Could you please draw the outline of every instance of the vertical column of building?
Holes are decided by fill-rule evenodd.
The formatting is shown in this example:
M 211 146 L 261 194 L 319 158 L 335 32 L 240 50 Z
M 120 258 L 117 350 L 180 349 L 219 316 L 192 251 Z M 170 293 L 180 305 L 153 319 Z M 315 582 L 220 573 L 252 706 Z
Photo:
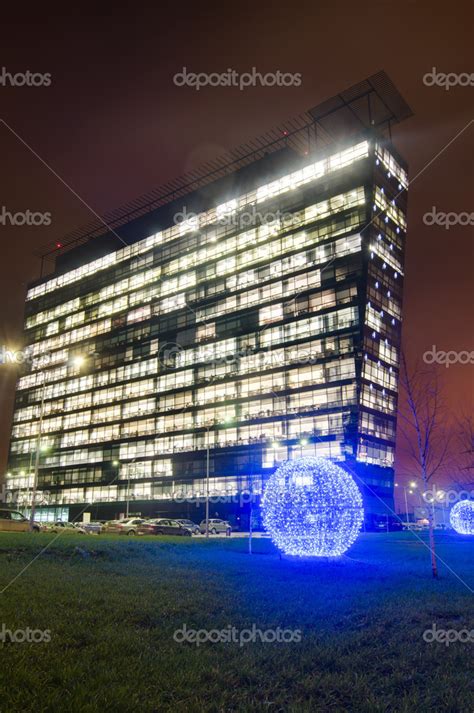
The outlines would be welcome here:
M 406 170 L 399 159 L 395 159 L 393 147 L 384 143 L 379 139 L 373 145 L 373 184 L 371 188 L 370 215 L 364 234 L 366 269 L 363 338 L 363 352 L 361 368 L 360 405 L 357 460 L 369 466 L 365 476 L 368 484 L 375 486 L 375 494 L 379 485 L 385 492 L 393 482 L 393 463 L 394 459 L 401 331 L 404 253 L 406 230 L 406 198 L 408 183 Z

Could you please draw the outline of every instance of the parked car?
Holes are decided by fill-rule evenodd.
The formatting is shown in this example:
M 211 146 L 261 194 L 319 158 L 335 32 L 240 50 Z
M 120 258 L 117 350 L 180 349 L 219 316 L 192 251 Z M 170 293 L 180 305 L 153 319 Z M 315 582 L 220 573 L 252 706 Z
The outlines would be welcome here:
M 131 536 L 136 535 L 140 526 L 147 521 L 142 518 L 138 518 L 134 517 L 121 520 L 115 520 L 107 522 L 105 524 L 102 531 L 105 533 L 123 534 Z
M 191 536 L 192 534 L 191 529 L 187 527 L 175 520 L 161 518 L 157 519 L 151 520 L 145 522 L 139 527 L 138 532 L 139 534 L 160 535 Z
M 0 509 L 0 531 L 17 532 L 25 532 L 30 530 L 30 523 L 29 519 L 25 518 L 23 514 L 17 511 L 6 509 Z M 32 528 L 34 532 L 39 532 L 43 529 L 41 524 L 35 521 Z
M 53 533 L 76 534 L 86 534 L 86 531 L 82 525 L 78 523 L 58 521 L 53 524 L 47 528 L 48 531 Z
M 398 517 L 373 514 L 367 518 L 365 525 L 365 530 L 375 532 L 399 532 L 405 529 L 404 524 Z
M 200 534 L 200 526 L 188 519 L 178 519 L 177 522 L 183 525 L 189 529 L 191 530 L 192 534 Z
M 232 528 L 229 522 L 221 519 L 212 518 L 214 519 L 209 519 L 209 534 L 226 533 L 232 533 Z M 200 524 L 200 532 L 205 535 L 206 532 L 206 520 L 203 520 Z
M 103 528 L 103 524 L 99 522 L 91 522 L 87 523 L 81 523 L 81 527 L 83 527 L 88 534 L 99 534 L 101 533 Z

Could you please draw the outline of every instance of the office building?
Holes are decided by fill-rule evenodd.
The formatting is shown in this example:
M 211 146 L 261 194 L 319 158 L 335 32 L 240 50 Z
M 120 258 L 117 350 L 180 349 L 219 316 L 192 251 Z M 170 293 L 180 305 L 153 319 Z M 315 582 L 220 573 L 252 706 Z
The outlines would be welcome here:
M 49 251 L 55 258 L 55 270 L 28 287 L 24 333 L 32 356 L 31 368 L 18 381 L 6 488 L 28 500 L 33 488 L 36 451 L 39 445 L 38 490 L 40 519 L 73 518 L 85 510 L 93 519 L 117 517 L 126 513 L 202 517 L 208 474 L 212 513 L 237 521 L 248 516 L 247 492 L 253 493 L 256 513 L 265 478 L 285 459 L 314 454 L 333 459 L 353 472 L 363 492 L 367 514 L 381 512 L 393 505 L 393 473 L 406 230 L 407 166 L 390 141 L 391 126 L 410 115 L 410 110 L 384 73 L 379 73 L 287 124 L 285 128 L 234 153 L 231 157 L 128 208 L 119 219 L 64 240 Z

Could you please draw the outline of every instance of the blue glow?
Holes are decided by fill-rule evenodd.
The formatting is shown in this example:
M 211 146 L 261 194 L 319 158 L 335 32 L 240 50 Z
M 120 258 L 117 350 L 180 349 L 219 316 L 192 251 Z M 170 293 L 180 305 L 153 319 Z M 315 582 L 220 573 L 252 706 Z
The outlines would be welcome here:
M 455 531 L 461 534 L 474 535 L 474 501 L 468 500 L 462 500 L 454 505 L 450 514 L 450 521 L 452 526 Z
M 284 462 L 269 479 L 266 485 L 262 502 L 263 523 L 276 546 L 286 554 L 299 556 L 332 557 L 342 555 L 356 540 L 364 518 L 362 496 L 353 478 L 340 467 L 328 459 L 315 457 L 304 457 Z

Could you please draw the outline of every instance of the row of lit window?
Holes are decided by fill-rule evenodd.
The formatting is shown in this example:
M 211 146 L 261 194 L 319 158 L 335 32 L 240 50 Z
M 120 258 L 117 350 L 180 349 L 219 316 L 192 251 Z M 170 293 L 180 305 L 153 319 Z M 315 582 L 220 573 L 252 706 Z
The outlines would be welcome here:
M 378 332 L 385 331 L 389 328 L 385 325 L 389 324 L 393 327 L 396 326 L 397 322 L 396 318 L 386 309 L 376 309 L 374 305 L 369 302 L 366 307 L 365 321 L 369 328 Z
M 393 420 L 385 419 L 373 415 L 366 412 L 361 412 L 359 422 L 359 432 L 367 434 L 377 438 L 388 440 L 395 441 L 395 423 Z
M 376 144 L 375 151 L 376 158 L 386 167 L 390 178 L 392 175 L 397 178 L 400 184 L 400 188 L 408 188 L 408 176 L 406 171 L 401 167 L 387 148 L 380 145 L 381 144 Z
M 59 318 L 66 317 L 64 327 L 68 329 L 82 322 L 85 314 L 84 308 L 100 305 L 97 309 L 98 316 L 106 316 L 118 311 L 127 307 L 129 303 L 123 296 L 116 299 L 109 299 L 116 295 L 121 295 L 125 292 L 131 292 L 130 299 L 130 304 L 135 304 L 134 296 L 143 294 L 143 285 L 157 282 L 161 275 L 161 266 L 139 272 L 105 287 L 97 292 L 90 292 L 85 295 L 59 304 L 48 310 L 42 311 L 28 317 L 25 325 L 27 329 L 55 320 L 52 325 L 48 325 L 47 331 L 52 331 L 59 326 Z M 154 257 L 150 253 L 150 258 Z
M 352 340 L 346 337 L 330 338 L 323 340 L 312 340 L 284 348 L 246 354 L 247 350 L 256 346 L 256 335 L 247 335 L 245 344 L 241 343 L 239 347 L 241 354 L 235 359 L 239 365 L 239 373 L 260 372 L 290 365 L 310 363 L 327 356 L 331 357 L 349 353 L 353 348 Z M 68 412 L 116 401 L 128 400 L 131 408 L 137 408 L 143 399 L 137 398 L 151 394 L 155 395 L 157 391 L 155 378 L 129 382 L 113 387 L 97 389 L 85 393 L 69 396 L 65 399 L 55 399 L 50 387 L 47 387 L 46 399 L 51 398 L 55 400 L 46 400 L 44 404 L 44 415 Z M 222 398 L 230 398 L 238 387 L 238 382 L 229 381 L 205 387 L 193 392 L 189 391 L 172 394 L 159 394 L 159 410 L 182 408 L 187 404 L 197 405 Z M 39 418 L 40 404 L 17 409 L 14 416 L 15 423 Z M 392 349 L 381 342 L 380 349 Z M 266 378 L 259 376 L 254 379 Z
M 296 439 L 320 436 L 315 417 L 309 416 L 292 419 L 288 421 L 270 421 L 239 426 L 239 428 L 231 427 L 216 431 L 209 431 L 210 447 L 215 448 L 257 444 L 263 445 L 267 441 L 272 441 L 284 438 Z M 127 442 L 115 444 L 119 447 L 119 460 L 129 460 L 148 455 L 155 456 L 164 453 L 175 453 L 187 451 L 194 451 L 204 447 L 204 439 L 201 434 L 188 433 L 157 437 L 142 441 Z M 41 467 L 49 467 L 66 466 L 70 464 L 101 462 L 102 458 L 101 449 L 89 449 L 84 447 L 75 450 L 65 451 L 59 451 L 50 454 L 46 453 L 41 460 Z M 21 453 L 33 452 L 34 443 L 18 442 L 16 452 Z M 342 428 L 339 437 L 343 438 Z M 113 434 L 114 427 L 110 430 Z M 339 404 L 345 406 L 350 404 Z
M 353 359 L 346 359 L 323 371 L 322 367 L 311 365 L 295 369 L 288 373 L 272 374 L 265 377 L 246 380 L 236 385 L 233 397 L 243 401 L 240 408 L 243 418 L 284 415 L 300 410 L 323 408 L 327 406 L 327 393 L 323 390 L 306 391 L 299 394 L 292 394 L 278 397 L 276 392 L 292 391 L 316 384 L 322 384 L 355 378 L 355 368 Z M 68 447 L 76 432 L 81 434 L 80 438 L 90 441 L 107 440 L 107 432 L 96 427 L 75 432 L 67 430 L 100 422 L 109 424 L 115 421 L 119 422 L 138 416 L 142 417 L 156 411 L 155 399 L 142 400 L 116 405 L 93 411 L 88 410 L 44 419 L 41 428 L 43 434 L 68 431 L 64 436 L 61 447 Z M 135 431 L 143 430 L 149 433 L 196 428 L 211 425 L 224 424 L 227 420 L 236 418 L 236 405 L 215 406 L 197 411 L 195 415 L 188 409 L 193 409 L 192 402 L 188 403 L 181 412 L 168 416 L 123 423 L 120 428 L 113 431 L 113 438 L 121 438 L 136 435 Z M 19 448 L 29 450 L 33 443 L 31 437 L 37 435 L 39 428 L 39 421 L 33 421 L 14 425 L 12 432 L 12 452 Z M 268 403 L 261 399 L 252 402 L 250 397 L 271 392 L 275 398 L 271 398 Z M 30 438 L 28 443 L 21 441 L 21 447 L 15 439 Z M 48 438 L 44 437 L 44 447 L 48 442 Z
M 321 246 L 312 251 L 310 255 L 302 253 L 290 257 L 280 263 L 285 271 L 300 269 L 309 261 L 314 264 L 326 261 L 335 257 L 342 257 L 350 252 L 355 252 L 360 249 L 360 235 L 355 235 L 338 240 L 328 245 Z M 280 254 L 283 250 L 280 239 L 259 248 L 255 248 L 242 254 L 238 260 L 233 256 L 208 267 L 205 275 L 199 278 L 209 280 L 217 275 L 223 276 L 255 261 L 267 260 Z M 104 321 L 95 327 L 78 329 L 73 329 L 69 335 L 66 330 L 58 338 L 37 342 L 33 347 L 33 354 L 37 354 L 104 333 L 110 329 L 111 321 Z M 157 296 L 177 291 L 196 284 L 196 276 L 193 272 L 189 274 L 165 280 L 155 290 Z M 127 316 L 127 323 L 130 324 L 150 318 L 151 312 L 149 306 L 139 308 L 130 312 Z M 308 246 L 314 244 L 314 235 L 310 232 L 292 235 L 293 248 Z M 168 298 L 160 303 L 154 313 L 161 314 L 166 306 L 176 309 L 176 300 Z M 123 308 L 124 304 L 123 300 L 115 300 L 114 304 L 119 309 Z M 55 321 L 52 333 L 59 331 L 59 322 Z M 178 294 L 179 302 L 184 306 L 185 301 L 184 296 Z M 99 306 L 97 317 L 101 316 L 102 312 Z
M 131 292 L 129 300 L 121 293 L 133 290 L 139 285 L 157 281 L 160 275 L 161 267 L 118 281 L 96 293 L 90 293 L 79 300 L 75 299 L 61 304 L 48 311 L 41 312 L 28 318 L 26 324 L 27 328 L 39 325 L 86 304 L 96 304 L 95 316 L 89 319 L 110 315 L 125 309 L 130 305 L 158 298 L 162 293 L 179 289 L 184 284 L 177 277 L 170 281 L 166 281 L 163 285 Z M 280 244 L 282 253 L 302 244 L 311 244 L 330 235 L 334 236 L 338 233 L 331 230 L 332 225 L 313 228 L 309 234 L 299 233 L 274 242 L 275 245 Z M 363 189 L 359 188 L 349 193 L 333 198 L 334 210 L 339 206 L 346 208 L 355 204 L 362 205 L 364 201 Z M 182 293 L 162 300 L 156 313 L 165 313 L 185 304 L 185 295 Z M 326 207 L 327 201 L 307 208 L 308 214 L 303 222 L 314 220 L 314 213 L 320 213 L 319 218 L 324 217 L 325 212 L 322 206 Z M 69 329 L 85 320 L 85 311 L 68 316 L 63 329 Z M 242 234 L 248 237 L 247 243 L 255 244 L 258 240 L 258 229 Z M 57 318 L 47 329 L 46 337 L 59 331 L 59 322 Z M 288 266 L 282 261 L 280 269 L 284 272 L 288 272 Z M 206 270 L 206 278 L 210 279 L 216 273 L 214 264 L 214 271 L 208 275 Z M 122 295 L 116 299 L 108 300 L 112 295 Z M 278 265 L 274 263 L 274 269 L 278 271 Z
M 147 250 L 165 241 L 174 239 L 183 233 L 183 225 L 173 227 L 130 246 L 121 249 L 113 253 L 59 276 L 53 278 L 29 290 L 27 294 L 27 300 L 30 300 L 95 273 L 117 262 L 122 261 Z M 278 187 L 273 183 L 262 186 L 254 192 L 256 201 L 260 202 L 271 196 L 283 193 L 291 189 L 322 177 L 324 173 L 342 168 L 368 155 L 368 142 L 362 142 L 342 152 L 337 153 L 320 162 L 310 165 L 279 180 Z M 200 226 L 204 223 L 208 224 L 210 220 L 203 220 L 198 218 L 198 225 L 185 225 L 186 228 L 192 230 Z M 217 220 L 221 217 L 218 213 L 219 207 L 213 211 L 213 217 Z M 238 207 L 241 208 L 253 202 L 249 200 L 245 203 L 239 202 Z M 268 186 L 272 186 L 271 190 Z
M 380 360 L 391 366 L 398 366 L 399 362 L 399 351 L 395 345 L 387 343 L 382 339 L 373 339 L 366 335 L 364 342 L 364 349 L 366 353 L 370 353 L 377 361 Z
M 87 305 L 99 305 L 99 316 L 108 315 L 127 307 L 129 302 L 124 303 L 123 292 L 130 292 L 130 304 L 142 301 L 148 301 L 159 295 L 160 287 L 141 289 L 144 284 L 156 282 L 160 277 L 162 266 L 151 269 L 114 282 L 98 291 L 89 293 L 81 298 L 77 298 L 64 302 L 47 311 L 41 312 L 28 318 L 26 322 L 26 328 L 28 329 L 76 311 Z M 212 247 L 213 255 L 209 254 L 204 255 L 202 250 L 186 256 L 186 265 L 199 263 L 205 259 L 248 244 L 254 244 L 267 237 L 269 229 L 267 225 L 257 229 L 243 233 L 233 238 L 233 244 L 229 241 Z M 298 224 L 302 225 L 315 219 L 315 214 L 320 220 L 327 211 L 327 201 L 311 206 L 295 215 L 301 214 Z M 341 209 L 351 206 L 355 197 L 360 205 L 364 201 L 363 189 L 359 188 L 349 194 L 333 197 L 333 207 Z M 333 233 L 330 225 L 312 229 L 312 235 L 314 239 L 322 240 Z M 175 260 L 162 267 L 166 272 L 170 272 L 185 268 Z M 77 315 L 72 314 L 66 321 L 66 329 L 80 322 Z M 166 311 L 166 301 L 163 301 L 163 311 Z M 109 299 L 117 295 L 122 296 L 114 300 Z M 281 249 L 289 249 L 287 245 L 283 245 Z M 148 256 L 153 260 L 153 253 Z M 274 230 L 270 235 L 276 235 Z M 84 315 L 83 311 L 78 315 Z
M 249 246 L 263 244 L 267 246 L 273 243 L 275 237 L 285 231 L 306 225 L 315 221 L 320 221 L 330 216 L 356 206 L 365 204 L 365 196 L 363 186 L 342 194 L 336 195 L 326 200 L 310 205 L 291 215 L 291 221 L 284 218 L 279 218 L 273 221 L 240 233 L 236 236 L 221 241 L 217 244 L 212 244 L 200 249 L 195 252 L 176 259 L 163 266 L 164 274 L 174 274 L 202 264 L 214 259 L 214 265 L 219 273 L 229 267 L 227 261 L 235 258 L 236 251 L 240 251 Z M 305 233 L 298 231 L 289 234 L 282 238 L 281 245 L 283 251 L 289 251 L 300 247 L 308 242 L 308 237 L 305 239 Z M 323 228 L 323 233 L 311 233 L 311 242 L 317 237 L 321 240 L 326 232 Z M 215 259 L 226 253 L 230 256 L 220 261 Z
M 262 347 L 274 347 L 279 344 L 298 339 L 313 336 L 319 333 L 333 331 L 357 325 L 358 315 L 356 307 L 340 309 L 328 314 L 300 319 L 290 323 L 267 329 L 262 333 L 260 342 Z M 154 358 L 147 360 L 139 361 L 119 368 L 100 372 L 94 376 L 82 377 L 63 382 L 64 387 L 68 386 L 68 391 L 77 391 L 82 384 L 90 382 L 85 388 L 90 388 L 119 381 L 125 381 L 142 376 L 159 373 L 158 359 Z M 26 375 L 20 379 L 17 386 L 19 390 L 32 388 L 43 383 L 44 378 L 46 383 L 67 377 L 68 367 Z M 201 351 L 205 351 L 205 357 L 208 361 L 213 350 L 212 360 L 227 358 L 236 352 L 236 339 L 206 345 Z M 161 377 L 162 382 L 158 386 L 159 391 L 184 386 L 193 382 L 193 371 L 179 372 Z
M 357 460 L 365 463 L 390 467 L 393 465 L 395 455 L 393 447 L 387 444 L 379 444 L 368 441 L 358 444 L 357 455 Z
M 384 388 L 371 385 L 363 384 L 361 391 L 361 396 L 360 400 L 362 405 L 373 410 L 380 411 L 381 413 L 394 414 L 396 413 L 396 399 L 393 395 L 386 393 Z
M 392 367 L 387 367 L 379 363 L 377 363 L 371 360 L 365 360 L 364 363 L 362 373 L 363 378 L 375 384 L 378 384 L 393 391 L 396 391 L 398 386 L 398 379 L 396 374 L 392 369 Z
M 93 324 L 87 325 L 64 332 L 60 335 L 36 342 L 32 347 L 32 352 L 34 356 L 40 355 L 71 344 L 98 336 L 109 331 L 113 325 L 110 319 L 105 319 Z M 333 242 L 314 249 L 309 260 L 314 264 L 324 262 L 337 257 L 342 257 L 360 249 L 360 234 L 339 239 Z M 257 261 L 268 260 L 281 253 L 281 241 L 279 240 L 260 248 L 253 249 L 242 254 L 239 263 L 239 268 L 247 264 Z M 162 282 L 159 291 L 161 296 L 169 291 L 173 292 L 194 285 L 197 276 L 193 273 Z M 206 276 L 205 280 L 210 279 L 216 274 L 220 276 L 225 275 L 229 272 L 235 272 L 237 265 L 235 258 L 230 258 L 217 264 L 216 272 Z M 130 312 L 127 318 L 128 324 L 151 318 L 150 306 L 139 308 Z M 293 256 L 292 262 L 295 270 L 302 267 L 308 262 L 308 256 L 303 253 L 299 258 Z M 310 234 L 302 233 L 302 243 L 312 244 L 313 240 Z M 59 329 L 59 323 L 55 322 L 54 332 Z M 159 313 L 163 310 L 160 304 Z
M 383 269 L 386 269 L 386 265 L 390 265 L 397 274 L 404 275 L 403 267 L 401 262 L 382 242 L 378 241 L 374 242 L 370 245 L 371 257 L 372 259 L 375 253 L 383 262 Z
M 375 200 L 374 209 L 378 208 L 382 211 L 397 225 L 402 229 L 406 231 L 406 218 L 403 212 L 396 206 L 395 199 L 389 200 L 384 192 L 383 188 L 376 186 L 375 189 Z
M 331 387 L 315 391 L 313 395 L 312 402 L 316 411 L 319 408 L 336 408 L 342 405 L 355 404 L 355 388 L 354 384 L 341 386 Z M 12 442 L 12 453 L 32 453 L 36 448 L 36 439 L 25 440 Z M 44 456 L 46 460 L 54 456 L 48 453 L 48 440 L 46 437 L 42 443 L 45 449 Z M 228 414 L 231 417 L 236 411 L 231 411 L 229 406 L 229 412 L 225 411 L 223 417 L 221 413 L 221 419 L 225 422 Z M 196 438 L 202 438 L 204 434 L 196 434 Z M 215 421 L 216 412 L 214 409 L 213 414 L 213 421 Z M 208 423 L 209 427 L 216 425 L 215 423 Z M 226 427 L 226 431 L 229 424 L 223 423 Z

